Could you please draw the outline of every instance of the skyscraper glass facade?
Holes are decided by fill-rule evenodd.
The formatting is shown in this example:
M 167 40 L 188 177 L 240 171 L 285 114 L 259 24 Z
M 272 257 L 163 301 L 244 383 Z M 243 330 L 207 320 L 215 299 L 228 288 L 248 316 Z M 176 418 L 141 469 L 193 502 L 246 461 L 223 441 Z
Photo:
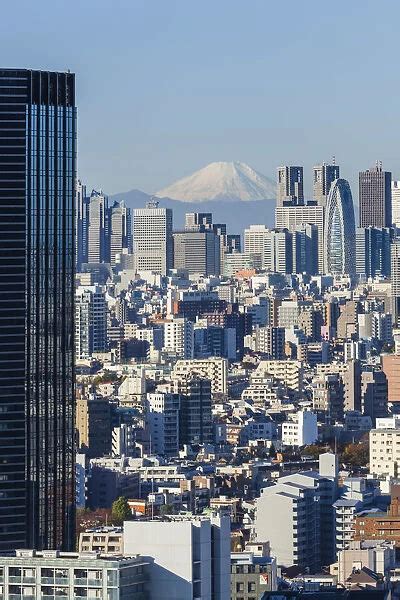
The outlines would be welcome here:
M 0 382 L 0 481 L 0 550 L 26 546 L 40 548 L 72 548 L 74 528 L 74 368 L 73 347 L 74 271 L 74 190 L 76 171 L 76 111 L 74 101 L 74 74 L 23 70 L 0 70 Z
M 326 210 L 325 223 L 325 272 L 332 274 L 355 274 L 355 257 L 356 253 L 355 236 L 355 224 L 353 202 L 350 187 L 347 181 L 343 179 L 336 179 L 332 184 L 328 197 Z

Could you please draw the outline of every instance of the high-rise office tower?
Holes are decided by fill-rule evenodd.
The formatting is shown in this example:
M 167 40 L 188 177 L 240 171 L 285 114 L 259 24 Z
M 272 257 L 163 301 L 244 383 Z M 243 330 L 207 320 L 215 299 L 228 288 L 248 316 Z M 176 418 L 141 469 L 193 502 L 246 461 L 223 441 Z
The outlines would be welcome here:
M 1 436 L 0 459 L 0 552 L 16 548 L 58 548 L 72 550 L 74 543 L 74 373 L 73 322 L 75 242 L 74 238 L 76 163 L 76 130 L 75 79 L 73 74 L 26 70 L 2 69 L 0 73 L 0 266 L 0 422 Z
M 88 242 L 88 263 L 99 263 L 108 261 L 109 248 L 108 241 L 108 198 L 100 191 L 93 190 L 89 199 L 87 232 Z
M 89 206 L 89 200 L 86 195 L 86 187 L 79 179 L 76 184 L 75 199 L 76 199 L 75 208 L 75 230 L 76 262 L 77 272 L 81 269 L 83 263 L 88 262 L 88 240 L 87 236 L 88 232 Z
M 400 181 L 392 181 L 391 186 L 391 191 L 392 213 L 392 224 L 397 227 L 400 227 Z
M 284 230 L 271 230 L 266 233 L 262 258 L 262 268 L 267 271 L 283 273 L 292 273 L 293 269 L 293 234 L 286 229 Z
M 202 225 L 200 229 L 188 230 L 174 232 L 173 236 L 174 244 L 174 269 L 186 269 L 189 274 L 219 275 L 220 271 L 220 259 L 221 255 L 220 236 L 216 235 L 212 229 L 206 229 Z
M 391 246 L 391 288 L 392 306 L 393 322 L 394 326 L 398 327 L 400 323 L 400 238 L 396 238 Z
M 277 206 L 304 205 L 303 177 L 303 167 L 297 166 L 283 166 L 278 168 L 277 179 Z
M 394 233 L 393 228 L 385 228 L 370 227 L 366 228 L 357 228 L 356 233 L 356 273 L 368 278 L 378 276 L 390 277 L 391 265 L 390 253 L 391 243 Z
M 134 235 L 134 249 L 136 268 L 137 271 L 151 271 L 162 275 L 166 275 L 173 265 L 173 245 L 172 224 L 173 218 L 171 209 L 159 208 L 159 204 L 156 200 L 148 203 L 146 209 L 134 209 L 134 219 L 133 223 Z
M 116 202 L 109 208 L 108 221 L 110 259 L 110 263 L 113 268 L 116 264 L 117 255 L 125 254 L 132 254 L 133 250 L 132 225 L 131 212 L 122 200 L 120 203 Z
M 331 186 L 326 207 L 325 222 L 325 272 L 332 274 L 355 274 L 356 258 L 355 241 L 356 235 L 355 231 L 354 210 L 352 197 L 349 183 L 343 179 L 337 179 Z
M 315 225 L 317 228 L 318 242 L 318 255 L 313 258 L 317 261 L 319 274 L 324 272 L 324 220 L 325 208 L 312 202 L 302 206 L 277 206 L 275 210 L 275 227 L 279 229 L 287 229 L 291 231 L 296 230 L 298 226 Z
M 390 227 L 392 223 L 391 188 L 391 173 L 382 170 L 382 165 L 380 164 L 373 169 L 367 170 L 359 173 L 359 227 Z
M 313 172 L 313 198 L 320 206 L 326 206 L 326 204 L 331 185 L 335 179 L 339 179 L 340 175 L 339 165 L 322 163 L 322 165 L 315 165 Z
M 261 269 L 262 267 L 266 236 L 270 230 L 264 225 L 251 225 L 244 230 L 244 253 L 249 256 L 252 256 L 254 260 L 254 267 Z
M 313 275 L 318 273 L 318 229 L 317 225 L 309 224 L 296 225 L 292 230 L 293 242 L 293 273 L 305 273 Z

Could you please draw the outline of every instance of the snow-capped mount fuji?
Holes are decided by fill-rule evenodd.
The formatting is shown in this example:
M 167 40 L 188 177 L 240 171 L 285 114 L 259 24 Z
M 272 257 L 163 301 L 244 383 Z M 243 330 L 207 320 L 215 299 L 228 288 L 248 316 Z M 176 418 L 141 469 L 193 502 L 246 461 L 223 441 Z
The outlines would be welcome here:
M 195 203 L 213 201 L 248 201 L 270 199 L 275 199 L 276 195 L 275 183 L 269 178 L 256 171 L 246 164 L 241 162 L 213 162 L 192 174 L 177 181 L 169 186 L 158 191 L 155 195 L 160 198 L 167 197 L 176 200 Z

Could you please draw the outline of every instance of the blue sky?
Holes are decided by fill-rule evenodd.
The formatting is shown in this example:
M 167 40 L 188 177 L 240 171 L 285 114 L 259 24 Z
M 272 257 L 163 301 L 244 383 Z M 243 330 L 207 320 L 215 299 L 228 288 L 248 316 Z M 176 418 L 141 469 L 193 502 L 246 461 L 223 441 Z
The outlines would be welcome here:
M 335 155 L 343 176 L 349 179 L 356 200 L 357 172 L 379 160 L 400 179 L 399 122 L 399 42 L 400 2 L 393 0 L 338 0 L 334 2 L 282 0 L 79 0 L 20 0 L 3 4 L 0 25 L 0 53 L 2 65 L 60 70 L 70 69 L 77 74 L 77 99 L 79 111 L 79 174 L 91 187 L 98 186 L 110 193 L 138 188 L 151 193 L 213 160 L 240 160 L 273 178 L 279 163 L 304 164 L 309 190 L 312 165 Z

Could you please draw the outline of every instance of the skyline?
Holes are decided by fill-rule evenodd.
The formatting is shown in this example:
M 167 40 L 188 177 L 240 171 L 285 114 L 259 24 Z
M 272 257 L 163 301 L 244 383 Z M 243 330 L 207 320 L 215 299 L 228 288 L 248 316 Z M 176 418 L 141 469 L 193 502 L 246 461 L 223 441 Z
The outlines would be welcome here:
M 380 13 L 373 2 L 347 4 L 341 1 L 321 12 L 314 0 L 301 7 L 289 2 L 283 9 L 256 0 L 244 9 L 222 0 L 216 6 L 207 0 L 201 7 L 180 2 L 158 3 L 120 2 L 116 8 L 103 1 L 81 5 L 74 21 L 74 30 L 53 27 L 53 23 L 69 23 L 70 6 L 56 6 L 45 0 L 37 8 L 25 1 L 18 13 L 18 31 L 3 29 L 0 43 L 4 64 L 53 70 L 70 70 L 77 73 L 80 139 L 78 157 L 78 175 L 91 187 L 102 187 L 109 195 L 135 188 L 151 193 L 213 161 L 242 161 L 269 177 L 275 178 L 276 168 L 282 164 L 302 164 L 307 175 L 314 165 L 335 155 L 344 177 L 349 180 L 357 204 L 358 172 L 372 166 L 378 158 L 395 179 L 400 177 L 396 148 L 397 82 L 393 75 L 396 52 L 396 29 L 400 8 L 395 2 L 387 1 Z M 6 6 L 3 23 L 12 22 L 15 8 Z M 311 177 L 306 175 L 306 195 L 311 196 Z

